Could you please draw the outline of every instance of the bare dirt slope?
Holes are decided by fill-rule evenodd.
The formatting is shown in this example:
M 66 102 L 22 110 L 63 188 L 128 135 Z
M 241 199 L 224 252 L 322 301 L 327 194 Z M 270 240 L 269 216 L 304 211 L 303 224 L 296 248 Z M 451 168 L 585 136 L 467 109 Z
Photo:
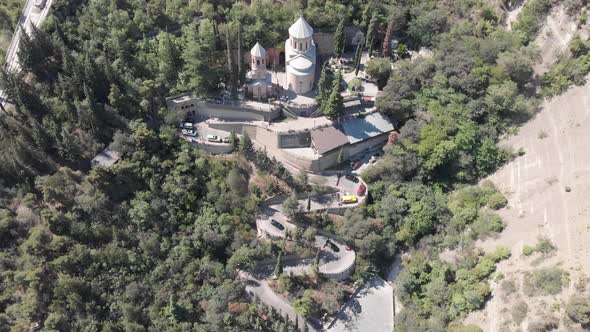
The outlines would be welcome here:
M 577 29 L 577 15 L 569 15 L 563 5 L 559 5 L 554 7 L 548 16 L 543 27 L 535 39 L 534 43 L 538 48 L 540 52 L 540 59 L 534 67 L 536 73 L 541 75 L 547 71 L 551 64 L 555 63 L 559 55 L 567 50 L 568 45 L 574 36 Z
M 490 178 L 508 198 L 508 207 L 499 211 L 507 226 L 498 239 L 492 239 L 476 244 L 487 251 L 492 251 L 498 244 L 511 247 L 513 256 L 498 266 L 498 270 L 504 277 L 515 281 L 517 288 L 512 295 L 502 291 L 497 282 L 492 283 L 493 295 L 483 311 L 472 313 L 465 322 L 477 324 L 485 331 L 500 331 L 503 322 L 510 320 L 510 308 L 517 299 L 523 299 L 529 303 L 529 314 L 521 327 L 525 330 L 528 322 L 548 313 L 560 319 L 565 316 L 563 302 L 575 291 L 573 285 L 583 275 L 590 275 L 590 84 L 573 88 L 560 96 L 545 102 L 539 114 L 520 129 L 519 133 L 507 139 L 505 143 L 517 149 L 523 147 L 525 154 L 506 165 Z M 557 265 L 569 272 L 571 281 L 564 291 L 557 296 L 528 298 L 519 293 L 525 273 L 541 266 L 553 266 Z M 540 236 L 550 239 L 558 249 L 550 258 L 524 257 L 521 252 L 524 245 L 535 245 Z M 508 330 L 514 330 L 517 326 L 513 326 Z M 562 325 L 559 330 L 566 329 Z

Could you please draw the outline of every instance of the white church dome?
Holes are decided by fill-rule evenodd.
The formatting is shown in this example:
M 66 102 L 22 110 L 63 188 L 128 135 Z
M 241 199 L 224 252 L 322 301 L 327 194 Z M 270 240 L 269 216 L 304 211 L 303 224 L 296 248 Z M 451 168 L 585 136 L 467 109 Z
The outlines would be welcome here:
M 289 28 L 289 33 L 291 37 L 299 39 L 303 39 L 308 38 L 313 36 L 313 29 L 302 16 Z
M 264 57 L 266 52 L 264 48 L 257 42 L 255 46 L 251 49 L 251 55 L 255 57 Z

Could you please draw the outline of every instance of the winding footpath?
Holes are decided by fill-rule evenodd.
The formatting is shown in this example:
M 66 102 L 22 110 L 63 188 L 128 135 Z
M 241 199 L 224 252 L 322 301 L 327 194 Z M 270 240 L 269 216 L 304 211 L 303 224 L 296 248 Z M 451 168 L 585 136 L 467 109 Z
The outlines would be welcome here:
M 393 330 L 393 317 L 394 313 L 393 288 L 390 284 L 399 272 L 400 258 L 393 263 L 387 282 L 379 278 L 374 278 L 358 289 L 347 301 L 333 318 L 326 322 L 322 322 L 312 316 L 307 319 L 308 328 L 313 331 L 355 331 L 368 330 L 376 332 Z M 337 280 L 345 280 L 354 270 L 356 255 L 354 250 L 340 241 L 336 235 L 321 229 L 317 229 L 315 245 L 320 251 L 319 271 L 323 276 Z M 340 204 L 340 197 L 347 195 L 356 195 L 360 185 L 365 184 L 361 179 L 356 183 L 342 176 L 339 181 L 335 174 L 326 173 L 321 175 L 312 175 L 311 180 L 333 188 L 336 192 L 318 196 L 312 199 L 309 212 L 318 211 L 342 212 L 363 202 L 367 194 L 358 197 L 358 202 L 353 204 Z M 281 296 L 273 292 L 268 283 L 275 263 L 256 273 L 240 272 L 240 278 L 246 283 L 246 290 L 257 297 L 263 302 L 293 320 L 298 319 L 300 323 L 307 320 L 297 314 L 291 304 Z M 266 204 L 259 212 L 256 222 L 259 238 L 279 239 L 285 237 L 287 231 L 291 232 L 298 227 L 306 227 L 291 222 L 283 210 L 283 199 Z M 291 258 L 283 260 L 284 272 L 293 275 L 303 275 L 312 271 L 312 260 L 308 257 Z M 307 211 L 307 197 L 298 201 L 303 211 Z M 281 230 L 271 223 L 272 219 L 278 222 L 286 228 Z M 336 251 L 326 244 L 328 240 L 338 247 Z

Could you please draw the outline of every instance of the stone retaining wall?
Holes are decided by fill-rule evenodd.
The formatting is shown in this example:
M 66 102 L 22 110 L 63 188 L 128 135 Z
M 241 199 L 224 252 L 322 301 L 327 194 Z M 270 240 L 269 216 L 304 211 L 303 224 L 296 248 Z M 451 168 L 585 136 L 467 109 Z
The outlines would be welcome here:
M 206 142 L 200 141 L 195 141 L 191 142 L 192 145 L 210 153 L 215 155 L 216 154 L 227 154 L 232 153 L 233 149 L 232 145 L 228 144 L 210 144 Z

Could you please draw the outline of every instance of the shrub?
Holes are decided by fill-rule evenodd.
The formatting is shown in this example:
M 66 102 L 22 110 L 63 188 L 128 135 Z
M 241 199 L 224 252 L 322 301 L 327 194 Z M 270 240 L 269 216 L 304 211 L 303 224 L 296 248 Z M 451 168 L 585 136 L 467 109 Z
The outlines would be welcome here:
M 544 255 L 546 255 L 550 253 L 556 249 L 549 239 L 543 238 L 541 238 L 537 244 L 536 246 L 536 250 Z
M 513 25 L 513 30 L 523 33 L 525 43 L 530 42 L 535 36 L 541 27 L 545 20 L 544 19 L 551 9 L 551 0 L 529 0 L 524 6 L 522 10 L 519 14 L 516 21 Z
M 358 78 L 353 78 L 348 84 L 348 86 L 349 92 L 354 93 L 359 93 L 363 91 L 363 86 L 362 81 Z
M 487 211 L 483 210 L 476 219 L 471 226 L 471 228 L 473 231 L 472 238 L 484 238 L 494 233 L 498 233 L 502 231 L 505 226 L 501 218 L 495 213 L 491 211 Z
M 566 312 L 569 318 L 575 322 L 580 323 L 584 325 L 590 324 L 590 297 L 574 296 L 568 301 L 566 308 Z
M 550 268 L 542 268 L 535 271 L 532 274 L 528 273 L 525 275 L 523 287 L 524 292 L 527 296 L 548 295 L 555 295 L 561 292 L 563 285 L 569 283 L 569 278 L 567 273 L 558 267 L 552 267 Z
M 454 323 L 448 326 L 447 332 L 482 332 L 482 329 L 478 326 L 473 324 L 463 325 L 459 323 Z
M 535 251 L 535 247 L 527 245 L 524 245 L 523 249 L 523 253 L 525 256 L 529 256 L 533 254 Z
M 491 209 L 497 210 L 502 208 L 506 206 L 508 202 L 506 198 L 503 194 L 499 192 L 495 192 L 495 193 L 489 196 L 487 204 Z
M 514 281 L 515 280 L 504 280 L 501 284 L 500 286 L 503 292 L 507 294 L 509 294 L 513 293 L 517 291 L 517 287 Z
M 543 256 L 546 256 L 552 252 L 556 249 L 555 247 L 549 239 L 543 238 L 538 239 L 538 243 L 534 246 L 525 245 L 523 248 L 523 253 L 525 256 L 529 256 L 536 252 L 540 252 Z
M 498 246 L 495 251 L 492 255 L 492 259 L 496 262 L 509 258 L 511 255 L 511 251 L 509 247 L 503 246 Z
M 542 319 L 530 322 L 528 326 L 527 332 L 542 332 L 551 331 L 558 328 L 559 324 L 559 320 L 554 317 L 544 317 Z
M 528 312 L 528 305 L 522 300 L 513 305 L 511 312 L 512 319 L 518 324 L 516 325 L 520 325 L 526 317 L 526 316 Z

